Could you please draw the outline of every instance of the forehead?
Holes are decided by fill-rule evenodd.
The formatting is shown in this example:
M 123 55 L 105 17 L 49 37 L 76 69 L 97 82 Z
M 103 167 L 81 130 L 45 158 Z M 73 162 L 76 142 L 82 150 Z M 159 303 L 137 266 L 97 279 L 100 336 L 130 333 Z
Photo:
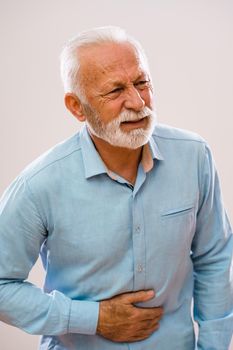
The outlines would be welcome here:
M 79 53 L 81 78 L 85 86 L 90 88 L 93 85 L 101 87 L 102 85 L 116 81 L 120 81 L 124 82 L 133 80 L 144 73 L 148 73 L 144 57 L 129 43 L 105 43 L 89 47 L 82 48 Z

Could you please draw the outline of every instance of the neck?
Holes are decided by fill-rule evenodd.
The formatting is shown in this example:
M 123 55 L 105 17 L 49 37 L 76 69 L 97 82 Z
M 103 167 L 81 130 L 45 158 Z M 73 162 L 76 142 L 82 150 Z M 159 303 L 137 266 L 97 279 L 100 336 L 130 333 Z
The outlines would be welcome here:
M 132 149 L 114 146 L 110 144 L 104 140 L 90 133 L 90 135 L 100 156 L 108 169 L 121 176 L 130 182 L 130 183 L 135 184 L 137 173 L 138 166 L 141 160 L 142 146 L 136 149 Z

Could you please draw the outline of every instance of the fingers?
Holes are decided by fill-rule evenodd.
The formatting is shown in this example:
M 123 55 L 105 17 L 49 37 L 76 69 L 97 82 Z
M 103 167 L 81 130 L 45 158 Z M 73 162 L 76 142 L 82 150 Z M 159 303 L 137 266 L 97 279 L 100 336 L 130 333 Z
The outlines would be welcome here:
M 148 308 L 134 307 L 137 308 L 138 317 L 141 319 L 150 320 L 156 319 L 159 320 L 163 315 L 163 308 L 161 307 Z
M 120 298 L 123 300 L 121 301 L 127 303 L 131 304 L 148 301 L 148 300 L 152 299 L 155 295 L 155 293 L 153 290 L 149 290 L 147 291 L 142 291 L 126 293 L 121 295 Z
M 154 297 L 155 293 L 151 291 L 143 291 L 127 293 L 119 295 L 110 299 L 104 300 L 100 302 L 100 308 L 97 329 L 97 333 L 102 336 L 115 342 L 136 341 L 145 339 L 158 329 L 159 325 L 158 324 L 163 314 L 163 307 L 143 308 L 133 305 L 136 303 L 149 300 Z
M 135 339 L 132 341 L 138 340 L 142 340 L 147 338 L 153 333 L 158 330 L 159 326 L 158 320 L 151 320 L 147 321 L 144 321 L 140 323 L 140 327 L 141 327 L 137 332 L 132 338 Z
M 148 331 L 148 333 L 152 333 L 153 332 L 157 329 L 159 328 L 159 320 L 157 319 L 153 319 L 155 320 L 149 320 L 143 321 L 140 323 L 141 329 L 142 330 Z
M 161 318 L 163 314 L 163 308 L 161 307 L 154 307 L 146 308 L 135 306 L 134 303 L 136 303 L 149 300 L 155 296 L 155 294 L 153 290 L 148 290 L 150 291 L 143 291 L 127 293 L 121 295 L 116 298 L 120 298 L 120 302 L 124 304 L 128 305 L 134 310 L 132 315 L 139 320 L 153 320 L 153 319 L 157 320 L 161 319 Z

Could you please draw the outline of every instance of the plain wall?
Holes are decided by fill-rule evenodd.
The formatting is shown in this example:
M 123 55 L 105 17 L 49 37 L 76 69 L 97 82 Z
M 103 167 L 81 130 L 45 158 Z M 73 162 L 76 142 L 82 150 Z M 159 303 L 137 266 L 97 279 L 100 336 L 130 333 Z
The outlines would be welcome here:
M 233 119 L 233 42 L 232 38 L 233 28 L 233 2 L 229 0 L 146 0 L 142 1 L 132 0 L 101 0 L 95 1 L 73 0 L 5 0 L 0 0 L 0 9 L 1 60 L 0 69 L 0 116 L 1 120 L 0 135 L 0 194 L 6 187 L 27 164 L 47 149 L 76 132 L 80 126 L 65 109 L 63 101 L 63 91 L 59 74 L 59 56 L 63 43 L 80 31 L 91 27 L 111 24 L 121 26 L 142 42 L 148 56 L 154 83 L 158 118 L 160 122 L 194 131 L 202 135 L 211 146 L 221 179 L 226 208 L 232 221 L 233 218 L 232 181 L 233 166 L 232 161 L 233 141 L 232 137 Z M 10 326 L 0 323 L 0 350 L 28 349 L 33 350 L 37 348 L 38 337 L 29 335 Z M 42 267 L 38 263 L 30 275 L 30 280 L 41 286 L 43 279 Z

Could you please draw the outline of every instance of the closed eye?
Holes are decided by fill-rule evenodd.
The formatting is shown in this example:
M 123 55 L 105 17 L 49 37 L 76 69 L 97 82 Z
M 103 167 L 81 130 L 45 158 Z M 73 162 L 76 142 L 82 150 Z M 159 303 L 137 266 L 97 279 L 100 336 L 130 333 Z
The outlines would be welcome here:
M 133 85 L 140 88 L 143 88 L 149 86 L 149 81 L 147 80 L 142 80 L 137 82 Z
M 117 87 L 119 88 L 116 88 L 112 90 L 109 92 L 108 93 L 108 94 L 112 94 L 121 92 L 123 89 L 122 87 Z

